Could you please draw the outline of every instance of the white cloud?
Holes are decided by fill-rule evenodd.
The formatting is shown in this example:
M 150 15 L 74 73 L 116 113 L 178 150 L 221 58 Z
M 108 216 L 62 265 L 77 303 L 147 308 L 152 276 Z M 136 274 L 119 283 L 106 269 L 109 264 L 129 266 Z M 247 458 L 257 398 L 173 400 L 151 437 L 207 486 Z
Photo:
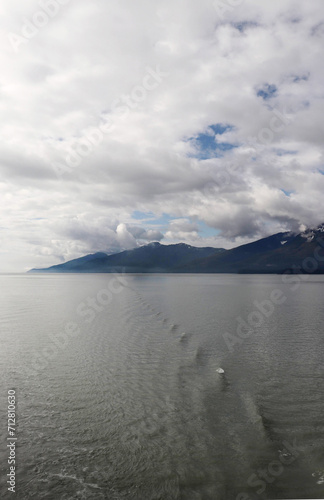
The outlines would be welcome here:
M 167 239 L 174 241 L 181 241 L 190 239 L 191 241 L 200 239 L 198 234 L 199 230 L 199 227 L 197 223 L 193 222 L 188 219 L 184 218 L 175 219 L 170 222 L 168 229 L 165 235 Z
M 2 21 L 0 63 L 2 68 L 0 84 L 0 191 L 3 202 L 1 229 L 2 270 L 20 270 L 39 265 L 48 265 L 92 251 L 135 246 L 144 242 L 162 239 L 161 228 L 143 225 L 131 216 L 135 210 L 159 215 L 166 213 L 178 220 L 165 229 L 165 242 L 176 237 L 192 243 L 229 247 L 276 231 L 323 222 L 323 116 L 324 106 L 322 53 L 324 32 L 324 9 L 322 1 L 274 0 L 269 3 L 246 0 L 220 16 L 212 0 L 147 1 L 115 0 L 109 2 L 61 1 L 59 11 L 15 52 L 7 34 L 25 32 L 26 19 L 30 21 L 42 7 L 35 1 L 2 0 L 1 9 Z M 206 131 L 208 126 L 217 123 L 233 125 L 221 140 L 239 145 L 219 158 L 200 160 L 189 156 L 192 151 L 188 139 Z M 57 177 L 52 162 L 63 162 L 89 133 L 108 121 L 110 125 L 100 141 L 63 178 Z M 197 229 L 187 230 L 192 220 L 201 221 L 222 232 L 219 237 L 202 239 Z M 278 91 L 266 101 L 256 93 L 267 84 L 275 85 Z M 163 72 L 160 81 L 147 80 L 148 68 Z M 283 121 L 274 121 L 279 112 L 283 114 Z M 186 219 L 187 229 L 179 227 Z

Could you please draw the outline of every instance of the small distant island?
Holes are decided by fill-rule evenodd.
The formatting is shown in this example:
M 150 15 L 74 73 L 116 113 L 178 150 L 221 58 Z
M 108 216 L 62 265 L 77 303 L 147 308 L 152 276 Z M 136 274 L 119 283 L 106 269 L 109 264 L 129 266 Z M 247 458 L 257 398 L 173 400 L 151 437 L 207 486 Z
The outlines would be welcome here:
M 204 247 L 200 248 L 182 243 L 166 245 L 156 242 L 132 249 L 109 255 L 103 252 L 92 254 L 44 269 L 31 269 L 28 273 L 110 273 L 114 272 L 137 273 L 236 273 L 281 274 L 286 272 L 295 273 L 318 274 L 324 273 L 324 223 L 314 229 L 310 229 L 298 234 L 283 232 L 228 250 L 222 248 Z

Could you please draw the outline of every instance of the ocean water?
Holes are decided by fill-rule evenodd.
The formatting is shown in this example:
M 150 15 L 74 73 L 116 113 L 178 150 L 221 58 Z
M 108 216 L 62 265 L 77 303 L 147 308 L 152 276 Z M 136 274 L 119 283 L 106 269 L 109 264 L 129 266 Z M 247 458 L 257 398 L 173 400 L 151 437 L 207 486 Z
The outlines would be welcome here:
M 284 283 L 281 276 L 218 275 L 13 275 L 1 276 L 0 300 L 1 438 L 0 463 L 1 467 L 0 498 L 13 498 L 7 490 L 8 457 L 7 390 L 15 390 L 17 399 L 16 499 L 199 500 L 324 499 L 324 276 L 310 276 Z

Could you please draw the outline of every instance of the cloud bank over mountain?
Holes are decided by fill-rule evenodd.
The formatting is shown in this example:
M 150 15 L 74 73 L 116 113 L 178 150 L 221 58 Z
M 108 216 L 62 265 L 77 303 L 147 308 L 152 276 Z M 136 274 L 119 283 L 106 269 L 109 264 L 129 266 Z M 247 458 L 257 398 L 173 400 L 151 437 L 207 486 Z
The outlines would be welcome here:
M 26 270 L 36 265 L 45 266 L 92 252 L 128 249 L 153 241 L 172 243 L 181 241 L 198 246 L 233 247 L 279 231 L 298 230 L 301 225 L 315 226 L 323 221 L 324 164 L 323 153 L 324 71 L 322 61 L 324 34 L 324 9 L 322 1 L 275 0 L 268 4 L 254 0 L 150 1 L 113 0 L 109 2 L 61 0 L 25 1 L 3 0 L 0 10 L 2 20 L 0 57 L 2 70 L 0 82 L 1 129 L 0 160 L 0 191 L 3 202 L 1 226 L 1 271 Z

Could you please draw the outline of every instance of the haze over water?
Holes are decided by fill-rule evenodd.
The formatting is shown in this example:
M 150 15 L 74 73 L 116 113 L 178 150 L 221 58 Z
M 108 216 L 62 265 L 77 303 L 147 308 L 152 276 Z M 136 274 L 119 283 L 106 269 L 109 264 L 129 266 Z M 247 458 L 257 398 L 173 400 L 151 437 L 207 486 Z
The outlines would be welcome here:
M 217 275 L 125 275 L 122 284 L 115 282 L 110 304 L 100 307 L 98 296 L 114 278 L 110 275 L 13 275 L 1 277 L 0 362 L 2 377 L 1 406 L 1 435 L 6 439 L 6 398 L 8 389 L 16 388 L 18 397 L 18 452 L 17 499 L 202 500 L 324 498 L 324 339 L 323 276 L 311 276 L 293 291 L 291 284 L 282 284 L 282 276 Z M 268 300 L 274 289 L 280 289 L 287 299 L 247 337 L 229 349 L 224 339 L 225 332 L 236 336 L 239 316 L 245 320 L 256 307 L 253 302 Z M 7 450 L 1 446 L 1 498 L 9 498 L 6 483 Z M 62 333 L 70 322 L 78 324 L 79 333 L 69 336 L 65 347 Z M 52 349 L 51 359 L 44 358 L 44 349 Z M 61 339 L 63 347 L 55 347 L 54 338 Z M 267 480 L 259 476 L 267 470 Z M 90 308 L 88 298 L 96 300 Z

